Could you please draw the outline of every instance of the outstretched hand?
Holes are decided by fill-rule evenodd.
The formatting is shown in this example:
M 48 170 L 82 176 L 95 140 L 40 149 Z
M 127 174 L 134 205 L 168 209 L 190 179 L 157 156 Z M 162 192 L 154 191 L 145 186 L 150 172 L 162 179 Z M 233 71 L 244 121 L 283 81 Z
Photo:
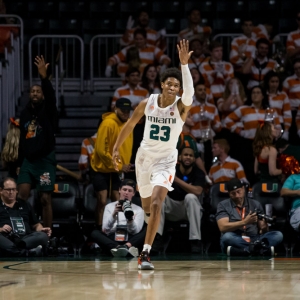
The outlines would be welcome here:
M 190 51 L 189 53 L 189 42 L 190 41 L 182 39 L 177 46 L 178 51 L 179 55 L 180 62 L 183 66 L 184 65 L 188 64 L 188 61 L 190 57 L 193 52 L 194 51 Z
M 49 65 L 49 63 L 46 64 L 43 56 L 41 55 L 40 57 L 38 56 L 35 57 L 35 62 L 33 63 L 37 66 L 38 70 L 38 71 L 40 75 L 43 79 L 46 78 L 47 78 L 47 69 Z

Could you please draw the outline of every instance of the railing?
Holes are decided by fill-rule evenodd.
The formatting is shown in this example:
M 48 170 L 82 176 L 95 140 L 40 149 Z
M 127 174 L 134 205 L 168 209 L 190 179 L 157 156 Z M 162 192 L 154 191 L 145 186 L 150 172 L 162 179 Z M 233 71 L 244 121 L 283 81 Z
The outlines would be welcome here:
M 0 127 L 0 149 L 2 149 L 2 143 L 3 139 L 6 135 L 9 118 L 15 116 L 15 110 L 17 103 L 18 99 L 21 95 L 21 67 L 20 44 L 20 38 L 18 37 L 14 38 L 13 32 L 10 35 L 10 48 L 4 48 L 4 59 L 0 63 L 0 109 L 1 113 L 0 118 L 1 118 Z
M 122 35 L 118 34 L 111 35 L 98 35 L 94 36 L 90 42 L 90 88 L 91 92 L 94 92 L 95 86 L 95 81 L 103 79 L 106 65 L 109 58 L 121 50 L 120 39 Z M 171 59 L 173 66 L 178 66 L 178 57 L 176 45 L 177 43 L 177 34 L 170 34 L 166 36 L 167 42 L 167 46 L 166 53 Z M 115 70 L 111 76 L 117 78 Z
M 0 19 L 2 18 L 6 19 L 7 18 L 13 18 L 15 19 L 20 23 L 16 24 L 0 24 L 1 27 L 13 27 L 20 28 L 19 39 L 18 44 L 15 43 L 15 47 L 18 47 L 19 49 L 20 71 L 20 82 L 21 92 L 23 92 L 24 88 L 23 80 L 24 76 L 24 31 L 24 27 L 22 18 L 17 15 L 11 14 L 0 14 Z
M 56 92 L 57 94 L 59 85 L 61 95 L 63 91 L 63 81 L 79 80 L 79 92 L 84 93 L 84 43 L 81 37 L 74 35 L 34 35 L 29 42 L 29 83 L 31 87 L 34 82 L 39 82 L 39 78 L 37 69 L 33 69 L 33 63 L 35 55 L 43 55 L 47 63 L 50 63 L 50 68 L 56 68 L 56 71 L 52 70 L 52 77 L 54 77 L 56 86 Z M 59 63 L 59 71 L 57 68 L 57 63 Z M 57 53 L 59 53 L 59 59 L 57 59 Z M 75 90 L 78 85 L 75 85 Z

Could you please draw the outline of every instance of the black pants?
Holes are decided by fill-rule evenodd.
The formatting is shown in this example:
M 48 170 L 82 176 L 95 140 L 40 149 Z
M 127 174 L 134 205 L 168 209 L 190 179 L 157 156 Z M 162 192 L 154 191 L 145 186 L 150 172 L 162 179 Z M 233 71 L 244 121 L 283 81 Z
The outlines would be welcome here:
M 115 241 L 115 233 L 114 233 L 107 235 L 102 232 L 101 231 L 96 229 L 91 233 L 91 237 L 102 249 L 106 251 L 110 251 L 111 249 L 115 248 L 119 245 L 125 244 L 124 243 L 124 242 L 119 242 Z M 134 235 L 128 234 L 128 241 L 125 242 L 126 243 L 128 242 L 132 244 L 132 246 L 133 246 L 140 249 L 143 246 L 146 233 L 146 226 L 144 226 L 140 232 Z
M 25 254 L 25 249 L 29 250 L 35 248 L 40 245 L 45 249 L 47 246 L 48 241 L 48 237 L 46 233 L 42 232 L 33 232 L 33 233 L 26 235 L 20 240 L 25 243 L 20 243 L 20 246 L 18 246 L 11 240 L 4 236 L 5 235 L 0 234 L 0 247 L 1 253 L 6 254 L 4 255 L 20 256 L 24 254 Z

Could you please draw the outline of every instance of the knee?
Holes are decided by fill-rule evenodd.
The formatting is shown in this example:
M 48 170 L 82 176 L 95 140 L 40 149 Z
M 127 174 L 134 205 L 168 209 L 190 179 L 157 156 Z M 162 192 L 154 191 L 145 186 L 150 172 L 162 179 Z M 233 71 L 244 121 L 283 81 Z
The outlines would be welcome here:
M 51 197 L 51 193 L 42 193 L 41 196 L 41 203 L 43 207 L 51 207 L 51 202 L 52 198 Z
M 232 239 L 234 238 L 234 233 L 230 232 L 226 232 L 226 233 L 222 235 L 221 240 L 224 244 L 229 245 L 232 243 Z
M 277 244 L 281 243 L 283 239 L 283 235 L 282 232 L 278 231 L 274 231 L 273 234 L 274 240 L 276 241 L 276 245 Z
M 44 232 L 38 232 L 37 238 L 39 242 L 40 245 L 45 246 L 47 245 L 49 239 L 47 234 Z
M 194 194 L 190 193 L 186 195 L 184 199 L 185 206 L 186 205 L 193 205 L 200 204 L 198 197 Z
M 154 198 L 152 201 L 151 206 L 151 214 L 152 212 L 155 213 L 159 213 L 161 209 L 163 201 L 162 200 L 158 198 Z

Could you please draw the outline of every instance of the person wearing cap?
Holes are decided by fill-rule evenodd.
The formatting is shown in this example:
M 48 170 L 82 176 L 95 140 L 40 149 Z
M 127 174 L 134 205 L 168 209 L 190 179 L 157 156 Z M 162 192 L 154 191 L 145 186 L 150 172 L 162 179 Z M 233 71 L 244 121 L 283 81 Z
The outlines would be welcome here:
M 230 198 L 222 201 L 218 204 L 216 216 L 217 223 L 222 235 L 220 243 L 222 251 L 229 256 L 269 255 L 274 256 L 274 247 L 281 243 L 283 239 L 282 233 L 278 231 L 270 231 L 267 223 L 263 218 L 262 220 L 258 219 L 257 212 L 263 213 L 262 205 L 258 201 L 246 198 L 246 190 L 243 182 L 236 178 L 234 178 L 227 182 L 227 189 Z
M 116 101 L 116 106 L 114 112 L 108 112 L 103 114 L 101 123 L 97 132 L 97 137 L 95 142 L 95 146 L 91 161 L 93 184 L 97 199 L 96 214 L 96 225 L 101 225 L 102 221 L 104 208 L 108 197 L 108 192 L 111 192 L 110 197 L 113 202 L 119 199 L 119 193 L 120 177 L 121 173 L 126 173 L 135 171 L 130 163 L 131 153 L 132 155 L 133 137 L 132 133 L 128 136 L 120 149 L 120 153 L 119 172 L 116 171 L 112 162 L 112 157 L 111 155 L 113 147 L 121 130 L 128 119 L 132 109 L 130 100 L 126 98 L 121 98 Z
M 169 191 L 162 206 L 159 228 L 156 236 L 157 246 L 161 240 L 162 242 L 162 237 L 164 229 L 165 220 L 173 221 L 188 220 L 189 222 L 189 238 L 191 246 L 191 253 L 200 253 L 202 248 L 201 241 L 201 229 L 202 207 L 200 199 L 205 183 L 205 173 L 200 169 L 199 169 L 195 163 L 195 158 L 194 149 L 188 146 L 183 146 L 180 150 L 178 159 L 180 163 L 176 165 L 176 171 L 174 181 L 172 186 L 175 190 Z M 162 249 L 155 249 L 155 242 L 153 248 L 154 252 L 156 250 L 160 251 Z
M 115 256 L 125 256 L 129 254 L 135 257 L 138 256 L 138 248 L 142 247 L 144 240 L 146 231 L 144 227 L 144 212 L 142 208 L 136 204 L 132 203 L 132 199 L 136 191 L 136 182 L 130 179 L 125 179 L 120 183 L 119 192 L 119 196 L 120 200 L 116 202 L 111 202 L 105 206 L 102 229 L 102 232 L 96 228 L 91 234 L 92 239 L 105 251 L 109 251 Z M 116 236 L 117 226 L 121 225 L 125 226 L 129 237 L 123 241 L 116 241 L 116 239 L 123 239 Z M 125 211 L 133 211 L 128 216 Z M 125 201 L 122 205 L 119 201 Z

